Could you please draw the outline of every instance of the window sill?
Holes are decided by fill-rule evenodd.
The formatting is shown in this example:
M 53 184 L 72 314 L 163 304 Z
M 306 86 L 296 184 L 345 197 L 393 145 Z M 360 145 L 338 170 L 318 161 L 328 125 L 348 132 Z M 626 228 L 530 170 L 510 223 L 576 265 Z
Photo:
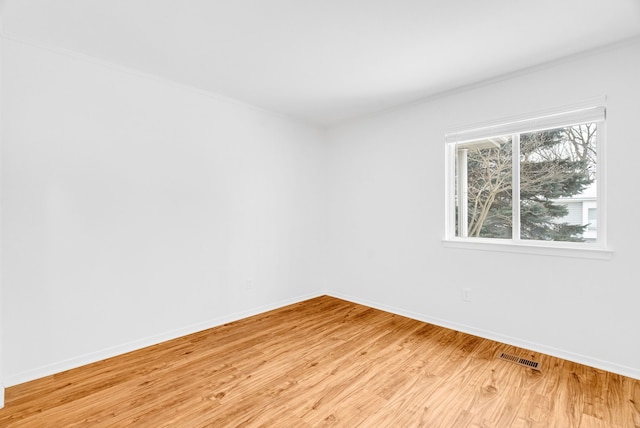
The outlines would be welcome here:
M 471 240 L 467 239 L 460 239 L 446 240 L 442 240 L 444 247 L 486 251 L 493 251 L 528 254 L 568 257 L 589 259 L 610 260 L 613 254 L 612 250 L 599 247 L 588 248 L 584 247 L 578 247 L 569 243 L 556 243 L 553 245 L 549 245 L 543 242 L 517 243 L 509 240 L 487 239 L 475 239 Z

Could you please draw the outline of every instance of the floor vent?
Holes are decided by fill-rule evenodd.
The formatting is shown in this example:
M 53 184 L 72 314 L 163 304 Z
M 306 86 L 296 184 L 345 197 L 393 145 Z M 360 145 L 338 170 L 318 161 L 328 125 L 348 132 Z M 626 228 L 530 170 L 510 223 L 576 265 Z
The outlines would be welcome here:
M 540 370 L 540 363 L 532 360 L 530 360 L 513 355 L 502 352 L 498 355 L 500 359 L 514 363 L 519 365 L 537 370 Z

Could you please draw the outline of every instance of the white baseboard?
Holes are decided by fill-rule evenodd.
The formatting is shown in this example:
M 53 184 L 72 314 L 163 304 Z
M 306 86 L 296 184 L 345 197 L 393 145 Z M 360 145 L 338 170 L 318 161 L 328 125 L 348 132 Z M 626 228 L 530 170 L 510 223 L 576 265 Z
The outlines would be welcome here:
M 89 364 L 167 341 L 252 316 L 256 315 L 306 300 L 324 295 L 324 292 L 318 292 L 276 302 L 270 304 L 215 318 L 208 321 L 188 326 L 138 340 L 126 343 L 51 364 L 8 376 L 4 380 L 4 385 L 8 387 L 83 366 Z
M 4 406 L 4 405 L 5 399 L 4 401 L 5 396 L 5 392 L 4 385 L 0 383 L 0 408 L 1 410 Z
M 173 330 L 160 334 L 76 357 L 12 375 L 7 376 L 3 381 L 4 385 L 0 385 L 0 409 L 4 402 L 4 387 L 12 386 L 82 366 L 160 343 L 221 325 L 313 298 L 326 295 L 349 301 L 406 317 L 514 346 L 542 353 L 592 367 L 640 380 L 640 369 L 628 367 L 540 344 L 534 343 L 493 332 L 437 318 L 345 294 L 328 291 L 308 294 L 212 319 L 208 321 Z
M 451 329 L 498 342 L 530 350 L 599 369 L 618 374 L 635 379 L 640 380 L 640 369 L 629 367 L 556 348 L 504 335 L 494 332 L 446 320 L 428 316 L 422 314 L 375 302 L 349 295 L 327 291 L 327 295 L 352 302 L 431 324 Z

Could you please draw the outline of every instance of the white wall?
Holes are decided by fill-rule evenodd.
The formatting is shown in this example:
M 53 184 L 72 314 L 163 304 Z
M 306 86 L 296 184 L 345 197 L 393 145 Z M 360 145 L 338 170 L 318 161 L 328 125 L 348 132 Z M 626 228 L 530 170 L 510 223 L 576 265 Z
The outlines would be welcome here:
M 3 265 L 4 376 L 7 386 L 323 293 L 326 216 L 326 149 L 321 131 L 284 117 L 119 68 L 5 38 L 3 72 L 2 230 L 4 234 Z M 254 280 L 251 289 L 246 288 L 247 279 Z
M 333 295 L 555 355 L 640 378 L 640 285 L 637 279 L 640 231 L 636 225 L 640 205 L 636 165 L 640 155 L 638 121 L 640 114 L 640 39 L 451 93 L 342 126 L 329 132 L 329 259 L 328 292 Z M 614 251 L 613 260 L 606 261 L 444 248 L 444 134 L 454 126 L 472 124 L 558 107 L 600 95 L 608 96 L 607 140 L 609 240 Z M 471 287 L 472 302 L 462 302 L 461 288 Z
M 4 408 L 4 404 L 5 390 L 4 392 L 3 359 L 4 342 L 3 335 L 4 330 L 3 323 L 3 308 L 2 263 L 2 219 L 3 204 L 1 180 L 1 149 L 3 144 L 2 141 L 2 107 L 0 102 L 0 408 Z M 2 44 L 0 41 L 0 100 L 2 100 L 4 96 L 2 89 L 2 75 L 3 51 Z M 0 35 L 3 31 L 4 2 L 0 0 Z
M 323 289 L 334 295 L 640 378 L 639 289 L 635 275 L 640 234 L 635 224 L 638 202 L 632 159 L 640 156 L 635 125 L 640 114 L 640 40 L 422 102 L 333 129 L 328 136 L 328 157 L 323 132 L 276 115 L 119 68 L 6 39 L 3 43 L 2 98 L 2 248 L 4 380 L 7 386 L 322 293 Z M 604 261 L 443 248 L 444 196 L 444 132 L 455 125 L 474 123 L 555 107 L 603 94 L 608 95 L 608 169 L 609 237 L 615 252 L 612 260 Z M 472 288 L 472 302 L 461 301 L 461 287 Z M 246 290 L 246 279 L 254 279 L 253 288 Z M 329 248 L 325 247 L 325 230 L 329 230 Z

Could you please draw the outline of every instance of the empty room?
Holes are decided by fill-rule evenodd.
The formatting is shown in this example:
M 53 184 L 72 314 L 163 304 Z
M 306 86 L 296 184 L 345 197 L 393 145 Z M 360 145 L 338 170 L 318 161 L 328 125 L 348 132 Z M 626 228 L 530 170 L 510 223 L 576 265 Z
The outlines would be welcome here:
M 640 157 L 640 29 L 639 0 L 578 1 L 362 0 L 0 0 L 0 427 L 560 427 L 640 427 L 640 229 L 636 226 L 640 203 L 634 157 Z

